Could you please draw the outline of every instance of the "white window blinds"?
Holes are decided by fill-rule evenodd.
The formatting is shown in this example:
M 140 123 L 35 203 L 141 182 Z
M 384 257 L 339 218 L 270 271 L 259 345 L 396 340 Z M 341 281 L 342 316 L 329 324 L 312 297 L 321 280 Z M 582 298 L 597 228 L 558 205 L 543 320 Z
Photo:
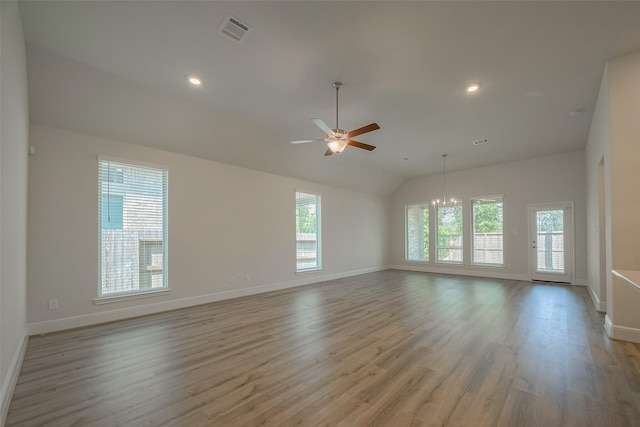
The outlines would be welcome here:
M 415 261 L 429 261 L 429 204 L 406 205 L 406 260 Z
M 318 195 L 296 192 L 296 267 L 297 271 L 301 271 L 317 269 L 321 268 L 320 216 L 320 196 Z
M 99 236 L 100 257 L 99 262 L 99 296 L 110 296 L 118 294 L 135 293 L 167 288 L 167 171 L 158 167 L 133 164 L 103 158 L 99 158 L 99 183 L 98 206 Z

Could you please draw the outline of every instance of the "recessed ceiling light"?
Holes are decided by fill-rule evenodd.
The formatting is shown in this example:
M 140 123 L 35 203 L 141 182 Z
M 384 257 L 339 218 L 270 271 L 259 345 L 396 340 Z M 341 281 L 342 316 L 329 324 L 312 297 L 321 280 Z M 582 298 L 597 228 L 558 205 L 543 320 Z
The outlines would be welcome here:
M 466 92 L 472 94 L 472 93 L 476 93 L 479 89 L 480 87 L 479 83 L 470 83 L 466 88 Z
M 200 77 L 196 76 L 189 76 L 188 79 L 189 84 L 192 86 L 196 87 L 200 87 L 202 84 L 202 80 Z

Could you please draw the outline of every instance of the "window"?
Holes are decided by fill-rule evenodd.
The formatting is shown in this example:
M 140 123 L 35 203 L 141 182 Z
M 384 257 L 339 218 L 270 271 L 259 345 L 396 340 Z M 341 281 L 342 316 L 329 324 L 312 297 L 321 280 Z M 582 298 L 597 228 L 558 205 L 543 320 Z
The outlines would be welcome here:
M 472 261 L 474 264 L 495 265 L 503 265 L 503 201 L 501 196 L 496 197 L 476 198 L 472 199 L 472 232 L 473 236 L 472 243 L 473 247 L 472 254 Z
M 437 236 L 436 242 L 437 262 L 450 263 L 463 263 L 463 230 L 462 205 L 450 205 L 444 206 L 436 205 L 437 213 L 437 228 L 436 232 Z
M 298 272 L 317 269 L 321 268 L 320 218 L 320 196 L 306 193 L 296 192 L 296 260 L 297 264 L 296 268 Z
M 429 204 L 417 204 L 415 205 L 406 205 L 406 260 L 415 261 L 429 261 Z
M 99 157 L 99 188 L 98 207 L 100 256 L 99 265 L 99 297 L 142 292 L 167 288 L 166 258 L 167 254 L 167 170 L 151 166 L 131 164 Z

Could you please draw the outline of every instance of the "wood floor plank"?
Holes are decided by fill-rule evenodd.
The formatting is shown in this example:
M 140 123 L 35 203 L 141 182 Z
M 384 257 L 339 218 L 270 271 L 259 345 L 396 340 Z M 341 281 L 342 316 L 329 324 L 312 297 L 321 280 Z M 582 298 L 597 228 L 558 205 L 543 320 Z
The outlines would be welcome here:
M 640 345 L 610 340 L 603 331 L 604 316 L 594 310 L 586 288 L 389 270 L 344 279 L 31 338 L 6 421 L 6 426 L 317 426 L 585 426 L 640 427 Z

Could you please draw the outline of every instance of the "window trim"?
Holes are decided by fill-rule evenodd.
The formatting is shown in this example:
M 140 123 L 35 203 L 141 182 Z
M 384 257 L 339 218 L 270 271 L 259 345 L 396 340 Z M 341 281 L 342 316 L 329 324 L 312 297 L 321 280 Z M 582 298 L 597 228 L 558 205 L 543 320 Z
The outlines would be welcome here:
M 482 267 L 503 269 L 506 268 L 505 258 L 504 241 L 504 194 L 497 194 L 495 195 L 470 197 L 470 238 L 471 242 L 470 255 L 470 265 Z M 501 264 L 493 263 L 482 263 L 474 261 L 475 247 L 475 234 L 474 230 L 475 224 L 475 217 L 474 202 L 479 200 L 500 200 L 502 204 L 503 217 L 502 224 L 503 231 L 502 236 L 502 248 L 503 255 Z
M 322 194 L 320 193 L 299 190 L 295 190 L 294 194 L 296 209 L 298 205 L 297 198 L 298 200 L 298 194 L 302 194 L 315 196 L 316 200 L 316 225 L 317 229 L 316 236 L 316 243 L 317 247 L 316 252 L 316 266 L 303 268 L 298 268 L 297 243 L 297 230 L 294 225 L 294 238 L 295 264 L 295 275 L 315 272 L 323 269 L 322 242 L 322 198 Z M 294 220 L 294 222 L 297 218 L 297 211 Z
M 157 169 L 161 169 L 167 172 L 167 175 L 170 170 L 168 166 L 160 164 L 141 161 L 111 156 L 99 154 L 97 156 L 97 161 L 103 161 L 120 163 L 127 164 L 132 166 L 152 168 Z
M 435 255 L 435 264 L 460 265 L 464 265 L 465 263 L 464 244 L 465 240 L 464 235 L 464 210 L 463 203 L 458 203 L 452 206 L 445 206 L 435 205 L 435 249 L 434 247 Z M 461 225 L 462 246 L 458 247 L 446 246 L 442 246 L 442 247 L 438 245 L 439 229 L 439 208 L 461 208 L 461 213 L 462 227 Z M 461 256 L 461 261 L 456 261 L 440 260 L 438 255 L 439 249 L 449 249 L 460 250 Z
M 163 207 L 163 215 L 164 219 L 163 230 L 163 288 L 150 288 L 147 290 L 135 290 L 102 295 L 102 228 L 101 223 L 102 219 L 100 211 L 98 214 L 98 224 L 97 228 L 98 232 L 98 248 L 97 255 L 98 259 L 97 284 L 97 297 L 92 301 L 97 305 L 163 295 L 171 292 L 168 281 L 168 260 L 169 196 L 169 176 L 170 168 L 164 165 L 98 154 L 96 157 L 97 162 L 98 188 L 98 207 L 100 207 L 102 195 L 100 169 L 100 162 L 110 162 L 119 163 L 136 167 L 157 169 L 164 172 L 166 184 L 166 188 L 164 188 Z
M 418 263 L 423 264 L 431 262 L 431 252 L 432 248 L 430 243 L 431 235 L 431 205 L 426 202 L 419 202 L 415 203 L 409 203 L 405 204 L 405 210 L 404 214 L 405 220 L 405 243 L 404 247 L 405 251 L 404 261 L 411 263 Z M 427 259 L 408 259 L 409 245 L 409 225 L 408 216 L 409 208 L 415 206 L 425 206 L 428 213 L 428 221 L 427 226 L 428 230 L 427 251 Z
M 94 298 L 93 301 L 95 305 L 100 305 L 119 302 L 127 301 L 131 300 L 161 296 L 171 293 L 172 289 L 168 288 L 158 289 L 153 289 L 153 288 L 147 291 L 135 291 L 110 295 Z

